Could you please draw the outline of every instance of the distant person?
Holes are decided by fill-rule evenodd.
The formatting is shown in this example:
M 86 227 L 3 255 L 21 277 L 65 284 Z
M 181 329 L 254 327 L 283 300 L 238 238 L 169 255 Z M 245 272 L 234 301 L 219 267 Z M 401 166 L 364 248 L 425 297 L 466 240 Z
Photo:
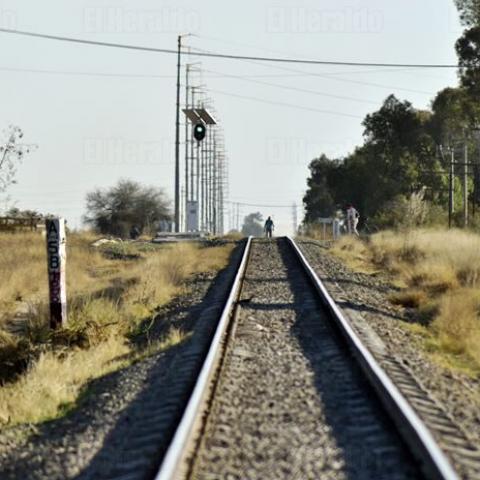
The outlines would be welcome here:
M 347 206 L 347 229 L 349 234 L 359 236 L 359 234 L 357 230 L 357 226 L 359 221 L 359 217 L 360 217 L 359 213 L 351 204 Z
M 266 220 L 264 228 L 267 239 L 272 237 L 272 233 L 274 229 L 274 225 L 273 221 L 270 216 Z
M 140 235 L 141 233 L 139 227 L 135 225 L 133 225 L 130 230 L 130 237 L 132 240 L 136 240 Z

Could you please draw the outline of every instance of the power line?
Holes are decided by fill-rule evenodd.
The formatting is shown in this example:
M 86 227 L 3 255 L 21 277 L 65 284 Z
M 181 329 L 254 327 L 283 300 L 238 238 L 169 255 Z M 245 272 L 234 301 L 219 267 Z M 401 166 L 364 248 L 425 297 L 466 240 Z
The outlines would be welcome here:
M 143 74 L 116 72 L 102 72 L 48 69 L 21 68 L 4 66 L 0 67 L 0 71 L 13 72 L 47 74 L 79 76 L 89 76 L 131 78 L 147 78 L 160 79 L 158 78 L 169 79 L 176 78 L 176 75 L 166 74 Z M 268 78 L 295 78 L 307 76 L 313 76 L 311 72 L 284 74 L 280 73 L 276 74 L 260 74 L 232 75 L 206 70 L 203 71 L 208 72 L 213 72 L 213 75 L 205 75 L 206 78 L 234 78 L 243 79 Z M 339 73 L 330 72 L 321 74 L 326 77 L 334 77 L 341 74 Z M 367 73 L 367 70 L 359 71 L 342 72 L 342 74 L 356 74 Z M 389 72 L 394 70 L 383 70 L 370 70 L 369 73 L 376 72 Z M 274 83 L 270 86 L 276 86 Z
M 359 119 L 363 119 L 363 117 L 356 115 L 334 111 L 318 109 L 289 103 L 285 102 L 272 101 L 256 97 L 234 94 L 230 92 L 221 91 L 219 90 L 206 88 L 205 90 L 211 92 L 222 95 L 227 96 L 264 103 L 272 105 L 292 108 L 331 115 L 335 115 L 345 117 Z
M 358 80 L 354 80 L 342 78 L 329 74 L 314 72 L 307 72 L 303 70 L 300 70 L 289 67 L 246 60 L 249 63 L 275 69 L 307 76 L 310 76 L 322 78 L 339 82 L 370 86 L 391 90 L 397 90 L 415 93 L 431 95 L 435 95 L 437 92 L 430 92 L 412 89 L 369 82 Z M 192 47 L 192 50 L 207 53 L 213 53 L 204 50 Z
M 241 42 L 223 39 L 216 37 L 196 34 L 195 36 L 200 39 L 209 40 L 223 44 L 232 45 L 238 47 L 256 49 L 254 50 L 278 54 L 278 53 L 292 55 L 296 57 L 303 57 L 299 53 L 290 51 L 288 52 L 281 51 L 277 49 L 264 48 L 257 45 L 248 44 Z M 384 73 L 395 72 L 399 72 L 398 68 L 383 69 L 375 70 L 368 68 L 367 70 L 347 71 L 348 72 L 343 71 L 339 72 L 323 73 L 323 75 L 335 76 L 340 75 L 363 74 L 367 74 L 380 72 Z M 415 68 L 405 68 L 405 73 L 415 73 Z M 432 77 L 431 78 L 444 78 L 439 76 Z
M 319 91 L 314 90 L 306 89 L 285 85 L 262 81 L 252 79 L 241 76 L 226 74 L 221 74 L 225 77 L 229 78 L 238 79 L 256 84 L 288 90 L 295 91 L 302 93 L 306 93 L 319 96 L 336 99 L 351 101 L 362 103 L 378 105 L 379 102 L 368 100 L 360 99 L 356 98 L 324 93 Z M 207 72 L 218 74 L 221 72 L 217 72 L 210 70 L 204 70 Z
M 177 78 L 177 75 L 162 75 L 153 73 L 149 74 L 135 73 L 111 72 L 88 72 L 76 70 L 54 70 L 34 68 L 4 67 L 0 67 L 0 71 L 5 72 L 39 73 L 57 75 L 74 75 L 87 76 L 110 77 L 143 78 Z M 274 73 L 235 75 L 235 78 L 247 79 L 252 78 L 289 78 L 310 77 L 316 74 L 309 72 L 300 73 Z M 391 72 L 398 72 L 398 69 L 380 69 L 378 70 L 359 70 L 339 72 L 330 72 L 322 73 L 322 77 L 335 79 L 339 75 L 353 75 L 366 73 Z M 218 72 L 217 74 L 204 76 L 208 78 L 220 78 L 231 77 L 232 75 Z M 407 73 L 413 71 L 410 69 L 406 69 Z M 210 70 L 204 70 L 205 72 Z
M 67 70 L 59 70 L 24 68 L 12 67 L 6 66 L 4 67 L 0 67 L 0 71 L 11 72 L 32 73 L 47 74 L 89 76 L 112 77 L 141 78 L 152 78 L 156 79 L 161 78 L 169 79 L 176 78 L 176 75 L 166 74 L 167 75 L 155 74 L 141 74 L 117 72 L 110 73 L 108 72 L 95 72 Z M 287 78 L 292 77 L 296 78 L 306 76 L 311 76 L 311 73 L 297 73 L 285 74 L 279 73 L 277 74 L 274 73 L 270 74 L 254 74 L 238 75 L 234 78 L 244 79 L 255 78 Z M 231 75 L 219 73 L 204 76 L 208 78 L 220 78 L 231 77 Z M 361 71 L 357 71 L 343 72 L 342 74 L 366 73 L 368 71 L 365 70 Z M 335 76 L 340 74 L 331 72 L 329 73 L 324 73 L 325 76 Z M 380 72 L 391 71 L 393 70 L 371 70 L 368 72 Z
M 186 50 L 182 52 L 185 55 L 219 58 L 224 59 L 247 60 L 277 63 L 305 64 L 316 65 L 357 66 L 370 67 L 414 68 L 453 68 L 457 69 L 460 66 L 451 64 L 421 64 L 366 62 L 340 61 L 331 61 L 307 59 L 272 57 L 251 56 L 228 54 L 200 52 L 191 52 Z M 59 41 L 87 45 L 108 47 L 140 51 L 170 54 L 178 54 L 177 50 L 171 49 L 141 46 L 97 41 L 68 37 L 36 33 L 11 29 L 0 28 L 0 32 L 4 33 Z
M 90 72 L 74 71 L 54 70 L 38 69 L 22 68 L 4 67 L 0 67 L 0 71 L 32 73 L 49 74 L 69 75 L 88 76 L 113 77 L 141 78 L 167 78 L 169 79 L 177 77 L 174 75 L 141 74 L 116 73 L 100 72 Z
M 273 205 L 269 204 L 269 205 L 264 204 L 248 203 L 230 201 L 226 203 L 228 203 L 243 206 L 253 207 L 268 208 L 287 208 L 291 209 L 292 208 L 292 204 L 288 205 Z

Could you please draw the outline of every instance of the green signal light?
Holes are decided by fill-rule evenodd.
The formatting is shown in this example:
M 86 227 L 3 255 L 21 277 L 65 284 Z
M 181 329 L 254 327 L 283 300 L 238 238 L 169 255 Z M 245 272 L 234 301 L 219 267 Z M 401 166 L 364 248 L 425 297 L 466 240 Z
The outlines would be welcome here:
M 202 141 L 204 138 L 206 134 L 206 126 L 201 123 L 197 123 L 194 128 L 194 133 L 193 131 L 194 137 L 197 141 Z

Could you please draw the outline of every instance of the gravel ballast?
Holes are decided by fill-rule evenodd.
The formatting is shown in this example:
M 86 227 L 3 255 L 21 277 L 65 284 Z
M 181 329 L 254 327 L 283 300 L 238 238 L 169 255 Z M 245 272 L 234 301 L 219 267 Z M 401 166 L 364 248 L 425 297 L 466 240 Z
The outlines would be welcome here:
M 313 479 L 408 479 L 421 478 L 412 459 L 357 366 L 330 324 L 303 270 L 284 238 L 272 242 L 254 241 L 236 321 L 203 437 L 190 477 L 198 480 Z
M 158 313 L 149 333 L 151 339 L 159 338 L 173 326 L 191 335 L 188 339 L 166 351 L 155 354 L 126 368 L 92 382 L 86 397 L 74 411 L 62 418 L 39 425 L 32 429 L 21 427 L 0 432 L 0 479 L 5 480 L 64 480 L 68 479 L 89 480 L 101 480 L 126 478 L 132 480 L 149 478 L 156 470 L 169 442 L 189 396 L 234 277 L 244 245 L 239 245 L 233 252 L 230 265 L 220 273 L 199 275 L 190 282 L 188 294 L 176 299 Z
M 317 242 L 305 241 L 300 243 L 301 249 L 309 262 L 323 282 L 336 302 L 345 310 L 353 312 L 353 323 L 355 327 L 356 319 L 363 320 L 367 325 L 381 340 L 387 351 L 385 355 L 395 360 L 411 374 L 426 393 L 446 415 L 470 444 L 467 462 L 475 472 L 480 472 L 480 452 L 477 448 L 480 444 L 480 381 L 446 369 L 435 363 L 422 346 L 422 340 L 410 329 L 404 327 L 414 320 L 413 312 L 391 304 L 388 297 L 397 291 L 391 284 L 387 275 L 370 275 L 354 272 L 347 267 L 338 259 L 330 254 L 325 246 Z M 448 433 L 444 435 L 440 431 L 436 439 L 443 445 L 449 445 L 451 438 Z M 479 478 L 470 474 L 462 478 Z

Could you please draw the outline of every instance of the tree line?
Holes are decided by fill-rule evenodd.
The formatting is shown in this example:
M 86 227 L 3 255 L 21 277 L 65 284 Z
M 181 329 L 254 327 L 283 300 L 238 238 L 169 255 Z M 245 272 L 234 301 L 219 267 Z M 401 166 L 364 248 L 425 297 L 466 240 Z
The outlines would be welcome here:
M 439 146 L 450 147 L 468 146 L 471 158 L 479 155 L 479 141 L 476 135 L 480 126 L 480 0 L 455 0 L 461 19 L 466 28 L 455 47 L 459 61 L 459 85 L 455 88 L 445 88 L 436 95 L 429 110 L 418 110 L 409 102 L 390 95 L 378 110 L 367 115 L 362 123 L 364 130 L 364 143 L 344 158 L 329 158 L 323 154 L 313 160 L 309 166 L 310 173 L 307 191 L 304 197 L 305 223 L 310 224 L 322 217 L 329 217 L 350 202 L 362 212 L 362 218 L 368 217 L 377 226 L 392 226 L 399 221 L 397 209 L 408 204 L 411 198 L 421 199 L 431 210 L 431 214 L 418 217 L 424 219 L 440 215 L 448 204 L 448 171 L 450 158 Z M 469 181 L 469 201 L 474 206 L 480 205 L 480 165 L 473 165 Z M 460 206 L 462 199 L 460 179 L 456 179 L 454 203 Z

